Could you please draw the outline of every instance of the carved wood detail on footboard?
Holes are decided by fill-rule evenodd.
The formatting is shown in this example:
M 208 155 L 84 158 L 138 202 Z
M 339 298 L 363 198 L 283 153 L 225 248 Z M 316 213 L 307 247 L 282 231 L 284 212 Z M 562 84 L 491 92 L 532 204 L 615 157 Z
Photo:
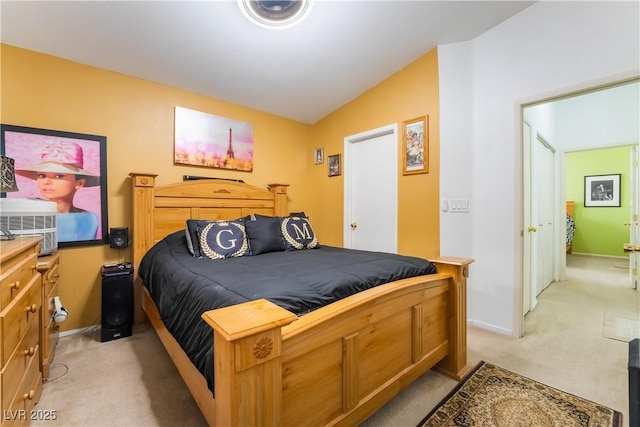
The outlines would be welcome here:
M 202 317 L 214 330 L 214 368 L 216 407 L 216 426 L 260 426 L 281 425 L 282 395 L 281 327 L 290 323 L 297 319 L 295 315 L 265 300 L 257 300 L 242 304 L 228 307 L 204 313 Z

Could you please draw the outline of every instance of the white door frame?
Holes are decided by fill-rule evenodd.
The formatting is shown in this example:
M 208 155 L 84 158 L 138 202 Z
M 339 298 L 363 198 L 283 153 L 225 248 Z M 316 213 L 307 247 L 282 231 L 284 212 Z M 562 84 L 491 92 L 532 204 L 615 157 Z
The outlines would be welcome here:
M 351 248 L 352 240 L 351 242 L 352 234 L 350 228 L 351 205 L 353 200 L 352 189 L 352 175 L 353 168 L 350 167 L 352 159 L 352 144 L 387 135 L 394 135 L 397 147 L 398 129 L 398 125 L 395 123 L 357 134 L 345 137 L 344 140 L 344 157 L 343 161 L 344 183 L 344 206 L 343 235 L 344 247 Z M 397 192 L 395 196 L 392 201 L 396 206 L 389 210 L 393 213 L 388 220 L 389 229 L 394 230 L 395 236 L 394 240 L 397 244 Z M 395 173 L 392 174 L 393 186 L 397 191 L 397 174 L 398 167 L 397 150 L 394 150 L 395 157 L 389 160 L 395 167 Z
M 533 267 L 531 262 L 526 262 L 523 260 L 530 260 L 532 256 L 532 244 L 533 236 L 527 229 L 533 222 L 531 218 L 531 210 L 526 201 L 531 201 L 531 178 L 532 176 L 530 155 L 532 143 L 532 125 L 522 118 L 521 123 L 522 129 L 522 145 L 523 161 L 522 165 L 523 173 L 522 179 L 523 179 L 522 195 L 523 199 L 523 243 L 522 254 L 523 262 L 522 283 L 519 306 L 521 307 L 521 315 L 523 316 L 534 307 L 533 300 L 531 296 L 533 283 L 531 271 Z M 521 108 L 522 114 L 524 116 L 524 108 Z M 521 330 L 518 336 L 522 336 Z
M 522 190 L 521 198 L 516 198 L 514 209 L 519 221 L 519 239 L 515 243 L 521 245 L 519 254 L 520 258 L 516 267 L 516 276 L 520 282 L 514 293 L 513 306 L 513 335 L 519 337 L 524 336 L 524 323 L 523 301 L 524 281 L 530 279 L 525 279 L 524 274 L 530 275 L 530 269 L 526 264 L 525 255 L 526 247 L 530 242 L 526 235 L 528 226 L 529 215 L 524 213 L 528 210 L 528 199 L 525 194 L 529 179 L 530 170 L 526 164 L 527 157 L 523 141 L 524 123 L 524 109 L 535 104 L 545 102 L 552 102 L 563 98 L 605 89 L 630 82 L 637 81 L 640 77 L 637 72 L 631 72 L 597 81 L 587 82 L 575 87 L 559 89 L 543 95 L 536 95 L 526 99 L 516 100 L 515 105 L 514 117 L 516 122 L 514 136 L 519 143 L 516 152 L 519 152 L 523 170 L 519 178 Z M 559 186 L 558 199 L 562 204 L 566 198 L 566 166 L 565 151 L 561 149 L 558 153 L 558 178 L 555 183 Z M 559 250 L 557 255 L 560 262 L 556 263 L 558 281 L 566 280 L 566 250 Z M 560 234 L 566 235 L 566 227 L 558 227 Z M 564 246 L 564 240 L 557 239 L 559 245 Z M 562 212 L 557 209 L 558 215 L 562 216 Z

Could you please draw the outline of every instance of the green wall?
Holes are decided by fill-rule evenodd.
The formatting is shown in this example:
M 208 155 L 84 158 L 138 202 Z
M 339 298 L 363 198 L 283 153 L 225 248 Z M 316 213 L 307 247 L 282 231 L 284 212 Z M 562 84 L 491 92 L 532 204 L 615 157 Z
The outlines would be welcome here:
M 572 249 L 573 253 L 579 253 L 625 257 L 626 255 L 622 248 L 624 243 L 629 242 L 629 228 L 623 224 L 629 223 L 630 207 L 630 160 L 631 146 L 602 149 L 566 153 L 567 191 L 567 200 L 575 200 L 574 211 L 574 218 L 576 226 Z M 585 207 L 584 203 L 585 199 L 584 192 L 585 176 L 596 175 L 608 175 L 611 174 L 621 174 L 620 185 L 620 207 Z

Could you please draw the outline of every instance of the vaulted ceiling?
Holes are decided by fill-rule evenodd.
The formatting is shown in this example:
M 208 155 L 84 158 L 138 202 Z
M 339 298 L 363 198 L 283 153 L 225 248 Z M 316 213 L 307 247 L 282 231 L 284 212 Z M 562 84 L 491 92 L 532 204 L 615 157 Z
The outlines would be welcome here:
M 531 5 L 530 1 L 330 1 L 316 0 L 308 17 L 298 25 L 285 30 L 270 30 L 259 27 L 245 19 L 235 0 L 217 1 L 5 1 L 0 2 L 1 41 L 7 44 L 118 72 L 253 108 L 302 122 L 312 124 L 409 64 L 438 45 L 466 41 L 476 37 Z

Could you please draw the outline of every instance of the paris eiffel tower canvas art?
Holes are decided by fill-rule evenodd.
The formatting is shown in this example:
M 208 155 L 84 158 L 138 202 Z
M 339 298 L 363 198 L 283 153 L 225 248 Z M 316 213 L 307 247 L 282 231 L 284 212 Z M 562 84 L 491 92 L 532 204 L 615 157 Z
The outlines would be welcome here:
M 179 164 L 245 171 L 253 171 L 253 128 L 250 123 L 176 106 L 175 111 L 174 164 Z

